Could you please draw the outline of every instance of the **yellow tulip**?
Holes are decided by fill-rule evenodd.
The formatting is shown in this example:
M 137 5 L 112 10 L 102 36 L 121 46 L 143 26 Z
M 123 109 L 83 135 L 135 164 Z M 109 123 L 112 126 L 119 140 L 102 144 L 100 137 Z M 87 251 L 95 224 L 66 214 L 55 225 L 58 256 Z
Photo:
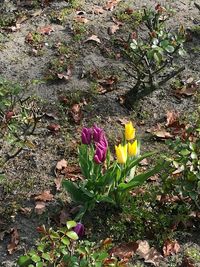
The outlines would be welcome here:
M 132 122 L 128 122 L 130 123 L 125 124 L 125 138 L 128 142 L 129 141 L 135 138 L 135 128 L 133 126 Z
M 120 144 L 117 146 L 115 146 L 116 156 L 117 158 L 117 162 L 122 164 L 126 163 L 127 157 L 127 144 L 123 146 Z
M 137 140 L 136 140 L 131 144 L 129 141 L 128 146 L 128 155 L 131 156 L 135 156 L 137 153 Z

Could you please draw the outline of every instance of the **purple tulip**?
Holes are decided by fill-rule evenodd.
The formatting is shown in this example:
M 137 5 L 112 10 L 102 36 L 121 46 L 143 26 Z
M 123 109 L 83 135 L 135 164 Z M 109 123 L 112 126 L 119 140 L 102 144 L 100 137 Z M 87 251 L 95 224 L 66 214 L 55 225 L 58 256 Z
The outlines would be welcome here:
M 85 229 L 83 224 L 81 223 L 77 223 L 77 225 L 73 228 L 74 232 L 76 232 L 79 237 L 83 237 L 85 232 Z
M 83 145 L 84 144 L 89 145 L 91 143 L 92 137 L 92 130 L 93 129 L 89 128 L 84 127 L 82 130 L 81 137 Z
M 99 143 L 101 137 L 104 132 L 103 129 L 100 128 L 95 125 L 93 127 L 93 138 L 94 142 Z
M 107 148 L 108 148 L 108 142 L 104 132 L 103 131 L 100 137 L 100 139 L 98 143 L 99 144 L 104 147 Z
M 100 164 L 104 162 L 106 158 L 107 150 L 107 145 L 106 147 L 104 143 L 99 143 L 96 145 L 96 149 L 94 157 L 94 161 L 98 164 Z

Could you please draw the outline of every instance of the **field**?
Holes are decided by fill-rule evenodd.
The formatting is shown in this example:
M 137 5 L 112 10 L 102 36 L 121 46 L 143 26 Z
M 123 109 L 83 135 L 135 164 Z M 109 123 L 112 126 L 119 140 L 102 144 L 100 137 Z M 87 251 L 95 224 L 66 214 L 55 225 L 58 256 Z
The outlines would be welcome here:
M 200 95 L 199 91 L 200 77 L 200 3 L 188 0 L 178 1 L 162 1 L 96 0 L 42 0 L 21 0 L 17 1 L 1 0 L 0 5 L 0 241 L 0 266 L 134 266 L 199 267 L 200 263 L 199 221 L 200 215 Z M 78 262 L 66 263 L 60 255 L 53 262 L 49 258 L 52 254 L 48 251 L 48 259 L 39 252 L 40 260 L 29 255 L 32 260 L 31 264 L 17 265 L 18 258 L 36 247 L 42 226 L 59 230 L 66 222 L 73 220 L 80 221 L 84 226 L 84 234 L 80 238 L 86 248 L 88 242 L 94 242 L 86 263 L 80 263 L 80 258 L 86 257 L 83 252 L 76 254 Z M 115 146 L 121 143 L 125 146 L 129 139 L 122 137 L 131 121 L 137 134 L 129 140 L 137 140 L 137 153 L 133 152 L 131 160 L 139 159 L 147 152 L 153 153 L 143 157 L 127 174 L 123 181 L 123 186 L 127 186 L 133 169 L 135 179 L 140 179 L 137 185 L 131 186 L 125 197 L 117 200 L 115 193 L 118 189 L 117 183 L 111 182 L 98 190 L 94 180 L 88 188 L 86 182 L 89 165 L 98 178 L 109 170 L 109 165 L 113 170 L 108 177 L 115 179 L 117 172 L 114 167 L 115 161 L 122 174 L 130 161 L 121 162 Z M 94 135 L 94 130 L 97 126 L 101 128 L 108 141 L 104 143 L 106 152 L 110 151 L 110 162 L 99 152 L 99 163 L 91 167 L 88 162 L 80 163 L 77 155 L 85 152 L 79 148 L 82 142 L 92 147 L 92 141 L 83 138 L 83 127 L 87 128 L 87 135 L 93 130 L 94 145 L 87 159 L 92 162 L 97 145 Z M 68 188 L 64 186 L 64 181 L 83 186 L 86 193 L 93 196 L 84 201 L 76 200 Z M 76 248 L 76 243 L 68 247 L 71 258 Z M 106 256 L 101 259 L 95 258 L 94 253 Z M 124 151 L 120 150 L 120 156 L 124 156 Z M 146 179 L 139 176 L 146 173 Z M 79 197 L 83 193 L 79 187 Z

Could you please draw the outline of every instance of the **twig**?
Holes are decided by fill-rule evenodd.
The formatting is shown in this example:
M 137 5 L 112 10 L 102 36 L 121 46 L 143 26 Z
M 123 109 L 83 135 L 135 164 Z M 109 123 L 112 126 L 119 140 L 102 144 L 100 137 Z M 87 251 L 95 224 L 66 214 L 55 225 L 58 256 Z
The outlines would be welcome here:
M 10 155 L 7 155 L 6 158 L 5 162 L 6 162 L 15 157 L 23 150 L 22 146 L 20 149 L 19 147 L 19 151 L 18 149 L 14 154 Z
M 179 68 L 177 71 L 174 71 L 171 73 L 164 79 L 158 83 L 159 86 L 164 84 L 169 80 L 181 72 L 186 68 L 184 67 Z
M 199 10 L 200 10 L 200 5 L 195 2 L 194 3 L 195 7 Z

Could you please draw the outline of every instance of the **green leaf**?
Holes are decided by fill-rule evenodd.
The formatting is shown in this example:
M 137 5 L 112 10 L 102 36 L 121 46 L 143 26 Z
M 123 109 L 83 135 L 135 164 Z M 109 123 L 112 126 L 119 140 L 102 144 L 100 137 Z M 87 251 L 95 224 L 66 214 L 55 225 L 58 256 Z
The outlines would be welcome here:
M 98 253 L 98 260 L 101 261 L 102 261 L 108 257 L 110 255 L 106 252 L 104 251 L 100 253 Z
M 115 201 L 111 198 L 106 195 L 101 195 L 97 197 L 97 201 L 100 202 L 105 202 L 113 204 L 115 204 Z
M 160 46 L 165 49 L 169 44 L 169 41 L 168 40 L 164 40 L 160 42 Z
M 48 261 L 50 261 L 51 257 L 50 257 L 49 253 L 42 253 L 42 258 Z
M 151 170 L 145 173 L 140 174 L 136 176 L 131 180 L 127 183 L 123 183 L 119 184 L 118 189 L 121 191 L 129 191 L 138 186 L 140 186 L 150 177 L 155 174 L 159 172 L 163 167 L 162 165 L 159 165 L 155 167 Z
M 62 184 L 67 191 L 70 195 L 73 201 L 74 200 L 75 202 L 84 203 L 88 201 L 91 200 L 91 197 L 90 197 L 84 193 L 80 187 L 79 187 L 74 183 L 70 181 L 66 180 L 64 180 Z
M 66 225 L 68 229 L 70 229 L 76 226 L 78 224 L 74 221 L 67 221 Z
M 68 246 L 70 243 L 70 242 L 68 238 L 69 237 L 62 237 L 61 240 L 62 243 Z
M 28 266 L 28 263 L 29 265 L 32 261 L 31 258 L 27 255 L 23 255 L 25 256 L 20 256 L 17 262 L 18 265 L 23 267 L 24 266 Z
M 137 47 L 138 45 L 136 40 L 134 39 L 133 38 L 131 45 L 130 43 L 130 48 L 134 50 L 138 48 Z
M 187 52 L 182 48 L 181 47 L 178 51 L 178 54 L 183 57 L 186 56 Z
M 78 240 L 79 237 L 78 237 L 77 233 L 73 231 L 70 231 L 65 234 L 71 239 L 74 240 Z
M 158 45 L 159 41 L 157 38 L 153 38 L 152 41 L 152 42 L 154 45 Z
M 127 169 L 122 170 L 122 174 L 120 175 L 125 176 L 126 173 L 124 172 L 129 172 L 132 168 L 136 166 L 144 159 L 156 154 L 158 152 L 149 152 L 147 153 L 143 154 L 145 155 L 140 156 L 137 158 L 131 161 L 127 167 L 125 168 Z
M 166 47 L 165 46 L 165 50 L 170 53 L 173 53 L 175 49 L 173 46 L 169 45 Z
M 154 55 L 154 60 L 159 64 L 160 64 L 162 60 L 162 56 L 159 52 L 155 52 Z
M 59 239 L 60 237 L 58 233 L 52 230 L 50 234 L 51 238 L 54 239 Z
M 44 266 L 43 262 L 37 262 L 36 265 L 36 267 L 44 267 Z
M 191 153 L 188 149 L 184 149 L 179 152 L 182 156 L 186 156 L 190 154 Z
M 194 152 L 191 153 L 191 158 L 194 159 L 198 159 L 198 157 L 196 153 Z
M 45 245 L 44 244 L 40 244 L 39 246 L 38 244 L 37 250 L 41 252 L 43 252 L 45 248 Z
M 34 254 L 36 255 L 32 255 L 32 258 L 31 256 L 32 261 L 36 263 L 40 261 L 41 259 L 38 255 Z
M 116 168 L 120 168 L 119 167 L 117 164 L 117 162 L 115 162 L 113 166 L 112 166 L 107 170 L 103 176 L 101 176 L 97 184 L 97 186 L 99 186 L 103 188 L 104 187 L 113 183 L 114 175 L 115 177 Z

